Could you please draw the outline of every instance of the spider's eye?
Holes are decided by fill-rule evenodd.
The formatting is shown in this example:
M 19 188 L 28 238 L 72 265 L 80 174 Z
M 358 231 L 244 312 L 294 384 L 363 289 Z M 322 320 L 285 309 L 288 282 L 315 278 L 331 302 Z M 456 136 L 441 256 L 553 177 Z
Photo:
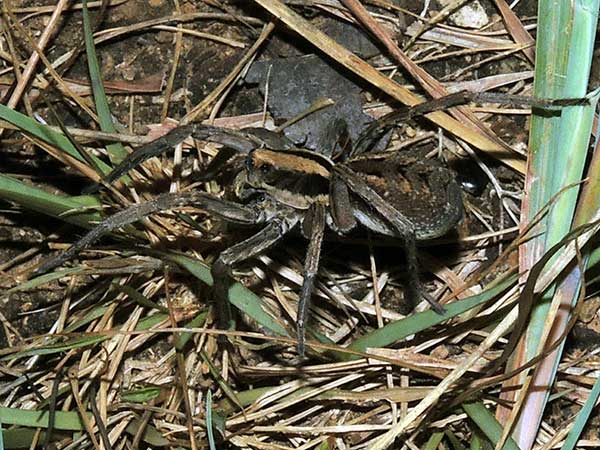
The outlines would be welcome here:
M 270 173 L 271 169 L 271 167 L 265 164 L 264 164 L 260 166 L 260 169 L 261 173 L 266 174 Z

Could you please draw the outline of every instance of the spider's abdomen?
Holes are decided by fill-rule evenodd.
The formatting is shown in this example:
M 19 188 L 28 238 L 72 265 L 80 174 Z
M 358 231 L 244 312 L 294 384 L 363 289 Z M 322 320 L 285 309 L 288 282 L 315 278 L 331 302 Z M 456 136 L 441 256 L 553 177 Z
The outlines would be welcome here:
M 362 176 L 364 181 L 386 201 L 410 221 L 414 227 L 415 235 L 419 241 L 441 237 L 455 227 L 463 216 L 462 193 L 452 171 L 437 162 L 414 155 L 388 153 L 359 158 L 349 162 L 349 166 Z M 391 235 L 396 233 L 387 225 L 384 217 L 370 218 L 365 217 L 367 205 L 357 205 L 356 217 L 364 225 L 381 233 Z

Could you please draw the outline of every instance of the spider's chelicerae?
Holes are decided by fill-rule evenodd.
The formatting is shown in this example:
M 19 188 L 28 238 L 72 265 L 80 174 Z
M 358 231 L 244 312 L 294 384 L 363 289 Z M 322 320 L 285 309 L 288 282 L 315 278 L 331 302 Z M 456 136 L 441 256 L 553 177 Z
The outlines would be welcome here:
M 225 200 L 196 190 L 160 195 L 149 201 L 134 205 L 107 218 L 64 252 L 42 264 L 36 273 L 44 273 L 62 264 L 106 234 L 119 227 L 138 221 L 152 213 L 187 206 L 195 206 L 232 223 L 262 227 L 257 233 L 222 252 L 212 266 L 215 299 L 221 312 L 221 324 L 228 324 L 230 317 L 227 295 L 233 265 L 261 253 L 278 242 L 292 230 L 298 229 L 309 242 L 303 273 L 304 279 L 298 304 L 297 323 L 298 352 L 303 355 L 305 347 L 305 325 L 309 302 L 317 273 L 322 243 L 326 227 L 342 236 L 360 225 L 376 233 L 399 238 L 405 247 L 409 276 L 408 287 L 414 296 L 420 296 L 429 301 L 436 312 L 443 313 L 444 309 L 421 289 L 417 273 L 416 242 L 440 237 L 455 227 L 463 213 L 460 189 L 451 171 L 440 164 L 418 160 L 401 152 L 376 153 L 373 148 L 380 137 L 392 127 L 413 117 L 471 101 L 522 104 L 548 108 L 557 104 L 524 97 L 462 92 L 411 107 L 405 107 L 374 122 L 365 130 L 353 146 L 343 144 L 343 126 L 333 128 L 339 130 L 330 147 L 317 152 L 296 147 L 278 134 L 256 129 L 236 131 L 198 124 L 183 125 L 151 143 L 135 150 L 104 179 L 104 183 L 111 183 L 147 159 L 158 155 L 191 135 L 196 139 L 220 143 L 224 146 L 208 167 L 204 177 L 209 178 L 225 169 L 233 174 L 230 189 L 236 201 Z M 560 106 L 582 101 L 561 101 Z

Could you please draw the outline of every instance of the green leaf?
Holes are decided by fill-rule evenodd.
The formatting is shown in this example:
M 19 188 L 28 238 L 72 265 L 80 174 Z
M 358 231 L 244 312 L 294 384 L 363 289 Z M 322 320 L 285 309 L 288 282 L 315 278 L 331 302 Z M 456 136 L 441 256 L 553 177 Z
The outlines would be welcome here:
M 162 390 L 160 387 L 146 387 L 142 388 L 133 390 L 125 391 L 121 393 L 121 398 L 123 401 L 135 403 L 146 403 L 158 397 Z
M 4 424 L 26 426 L 36 428 L 48 428 L 49 415 L 49 411 L 26 410 L 17 408 L 12 408 L 2 407 L 0 410 L 0 422 Z M 84 430 L 84 426 L 81 420 L 78 412 L 64 411 L 56 411 L 53 428 L 59 430 L 80 431 Z M 89 419 L 93 418 L 90 413 Z

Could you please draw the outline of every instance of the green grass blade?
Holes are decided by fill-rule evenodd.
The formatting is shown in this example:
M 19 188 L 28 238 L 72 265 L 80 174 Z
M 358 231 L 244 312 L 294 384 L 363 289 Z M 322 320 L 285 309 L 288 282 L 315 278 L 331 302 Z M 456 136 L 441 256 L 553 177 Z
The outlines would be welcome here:
M 463 409 L 469 417 L 480 429 L 491 442 L 495 446 L 499 441 L 502 435 L 502 427 L 498 422 L 490 411 L 480 402 L 474 402 L 461 405 Z M 509 437 L 507 441 L 502 448 L 504 450 L 520 450 L 519 448 L 512 438 Z
M 73 338 L 66 341 L 59 342 L 32 348 L 25 350 L 19 351 L 1 358 L 1 360 L 12 360 L 29 356 L 46 355 L 64 352 L 74 349 L 88 347 L 104 341 L 112 337 L 110 334 L 94 334 L 90 335 L 82 334 L 82 337 Z M 168 318 L 168 314 L 157 313 L 150 316 L 142 318 L 138 323 L 135 329 L 137 331 L 142 331 L 147 330 L 164 321 Z
M 2 407 L 0 410 L 0 420 L 3 424 L 24 426 L 38 428 L 47 428 L 49 420 L 49 411 L 23 410 L 24 409 Z M 64 411 L 56 411 L 53 428 L 57 430 L 82 431 L 84 428 L 78 412 Z
M 467 450 L 461 443 L 459 439 L 456 436 L 451 430 L 445 430 L 445 435 L 450 443 L 453 450 Z
M 600 395 L 600 378 L 598 378 L 594 384 L 589 396 L 581 410 L 579 412 L 571 430 L 561 450 L 574 450 L 578 440 L 584 427 L 588 421 Z
M 264 386 L 266 387 L 261 387 L 235 393 L 241 407 L 247 407 L 249 406 L 263 396 L 274 390 L 278 390 L 278 386 Z M 225 415 L 233 414 L 239 410 L 239 406 L 235 404 L 228 398 L 224 397 L 218 402 L 216 409 Z
M 436 450 L 437 448 L 444 436 L 444 433 L 440 432 L 436 432 L 431 435 L 426 444 L 423 450 Z
M 205 418 L 207 434 L 209 445 L 210 450 L 216 450 L 216 446 L 213 432 L 212 415 L 212 393 L 210 389 L 208 389 L 206 397 L 206 420 Z
M 534 87 L 536 96 L 544 96 L 549 90 L 561 97 L 581 97 L 585 95 L 589 78 L 598 12 L 598 0 L 574 1 L 574 10 L 567 8 L 567 2 L 540 1 L 540 21 L 538 38 L 541 46 L 548 40 L 556 44 L 555 52 L 560 52 L 558 57 L 546 60 L 538 48 L 540 59 L 536 65 L 536 83 Z M 593 108 L 589 106 L 566 107 L 559 120 L 535 117 L 532 121 L 531 142 L 531 163 L 534 167 L 543 166 L 545 170 L 532 173 L 532 177 L 542 183 L 545 194 L 537 198 L 531 195 L 533 190 L 529 192 L 529 216 L 540 211 L 550 198 L 564 187 L 581 179 L 590 138 Z M 562 239 L 571 227 L 579 189 L 570 189 L 559 197 L 546 219 L 547 232 L 544 245 L 546 250 Z M 540 303 L 534 307 L 528 341 L 527 355 L 530 359 L 537 350 L 541 331 L 543 327 L 553 292 L 549 292 Z M 548 28 L 543 20 L 548 16 L 554 18 L 558 12 L 564 13 L 559 22 L 564 28 Z M 552 73 L 558 79 L 543 82 Z M 551 139 L 547 141 L 538 137 L 540 133 Z M 569 29 L 573 33 L 565 34 Z
M 152 387 L 154 386 L 127 391 L 123 391 L 120 395 L 122 401 L 126 402 L 139 403 L 143 404 L 148 402 L 156 398 L 160 395 L 163 390 L 161 387 Z
M 587 91 L 600 2 L 596 0 L 559 1 L 541 0 L 539 4 L 538 41 L 534 95 L 538 97 L 563 98 L 583 97 Z M 531 127 L 529 168 L 526 187 L 527 197 L 524 201 L 523 221 L 529 220 L 542 210 L 551 197 L 567 185 L 581 180 L 587 156 L 595 105 L 566 107 L 559 118 L 550 118 L 534 115 Z M 530 269 L 553 245 L 562 240 L 572 227 L 579 189 L 570 189 L 557 198 L 544 222 L 546 233 L 526 245 L 521 255 L 521 272 Z M 529 450 L 533 445 L 549 393 L 547 389 L 529 392 L 515 428 L 514 438 L 524 450 Z M 556 293 L 555 287 L 551 287 L 533 307 L 524 343 L 523 359 L 512 361 L 515 367 L 535 356 L 539 350 L 543 332 L 547 323 L 550 305 Z M 551 387 L 562 351 L 562 344 L 553 355 L 538 366 L 533 385 Z M 568 311 L 568 304 L 576 301 L 577 297 L 579 278 L 569 276 L 568 297 L 564 289 L 559 293 L 563 298 L 561 311 Z M 557 318 L 556 327 L 564 326 L 568 320 L 561 313 Z
M 238 408 L 243 410 L 243 407 L 240 402 L 234 390 L 228 383 L 221 375 L 219 371 L 214 365 L 208 356 L 205 351 L 201 351 L 200 355 L 202 359 L 209 369 L 210 374 L 233 404 L 239 407 Z
M 17 127 L 22 131 L 27 133 L 43 141 L 44 142 L 57 148 L 79 161 L 85 163 L 85 161 L 78 151 L 66 137 L 47 126 L 39 123 L 31 118 L 0 104 L 0 119 L 7 121 Z M 110 172 L 111 168 L 105 163 L 96 157 L 92 157 L 100 170 L 104 173 Z
M 208 316 L 208 311 L 205 310 L 201 312 L 189 322 L 185 324 L 185 328 L 198 328 L 203 327 L 205 323 Z M 193 333 L 187 332 L 181 332 L 178 336 L 176 344 L 176 351 L 182 351 L 193 335 Z
M 7 296 L 16 292 L 31 290 L 43 285 L 52 281 L 57 280 L 66 276 L 78 274 L 85 269 L 78 267 L 58 271 L 42 275 L 34 278 L 30 280 L 24 282 L 6 291 L 3 295 Z
M 0 198 L 16 203 L 26 208 L 61 219 L 66 222 L 86 227 L 89 227 L 91 223 L 101 220 L 101 214 L 95 211 L 90 212 L 90 209 L 97 209 L 101 206 L 97 198 L 90 196 L 69 197 L 56 195 L 47 192 L 41 189 L 33 187 L 6 175 L 0 174 Z M 80 214 L 76 210 L 83 210 Z
M 150 445 L 149 449 L 150 448 L 163 447 L 171 446 L 172 442 L 164 437 L 162 433 L 155 428 L 152 424 L 147 423 L 141 419 L 135 419 L 126 427 L 125 431 L 132 436 L 136 436 L 141 426 L 145 428 L 142 436 L 142 440 Z
M 228 294 L 229 301 L 238 309 L 274 333 L 281 336 L 289 336 L 284 327 L 273 317 L 264 310 L 262 306 L 262 300 L 248 289 L 236 282 L 231 285 Z M 174 253 L 154 252 L 163 258 L 175 263 L 189 272 L 205 284 L 212 286 L 213 281 L 210 269 L 208 266 L 192 258 L 179 254 Z
M 567 159 L 555 157 L 549 159 L 562 159 L 562 176 L 552 177 L 561 181 L 563 185 L 555 185 L 552 189 L 557 192 L 565 186 L 578 181 L 582 178 L 591 133 L 593 117 L 597 99 L 595 98 L 593 105 L 573 107 L 564 112 L 559 141 L 563 143 L 557 148 L 562 149 L 569 148 Z M 547 230 L 545 245 L 546 250 L 562 240 L 572 227 L 579 189 L 569 189 L 559 196 L 548 215 Z M 546 317 L 555 291 L 551 289 L 533 309 L 528 335 L 526 354 L 528 358 L 532 358 L 537 353 L 542 331 L 546 321 Z M 578 297 L 574 296 L 573 301 Z M 570 145 L 566 144 L 570 141 Z
M 84 35 L 89 72 L 96 110 L 98 115 L 102 131 L 113 133 L 117 132 L 113 122 L 103 84 L 95 48 L 91 23 L 87 6 L 87 0 L 83 0 L 82 5 L 83 23 Z M 122 144 L 117 143 L 107 145 L 107 150 L 112 162 L 117 163 L 126 157 L 127 153 Z
M 442 315 L 430 310 L 415 314 L 403 319 L 397 321 L 391 322 L 383 327 L 376 330 L 355 340 L 349 347 L 351 350 L 363 352 L 368 348 L 372 347 L 374 348 L 385 347 L 401 340 L 413 334 L 420 332 L 465 312 L 494 298 L 503 292 L 509 287 L 513 285 L 517 277 L 513 275 L 508 277 L 493 287 L 481 293 L 444 306 L 447 312 Z M 350 360 L 358 358 L 353 355 L 341 355 L 342 360 Z
M 567 40 L 563 38 L 572 30 L 572 22 L 569 14 L 565 13 L 567 6 L 564 1 L 540 0 L 538 8 L 538 34 L 536 38 L 536 59 L 534 83 L 534 95 L 539 98 L 559 98 L 563 88 L 568 61 Z M 543 155 L 544 149 L 551 145 L 556 139 L 560 117 L 532 114 L 529 142 L 529 158 L 528 162 L 527 191 L 529 209 L 524 211 L 527 221 L 531 221 L 552 195 L 545 181 L 552 177 L 553 162 Z M 534 240 L 527 246 L 541 245 L 541 240 Z

